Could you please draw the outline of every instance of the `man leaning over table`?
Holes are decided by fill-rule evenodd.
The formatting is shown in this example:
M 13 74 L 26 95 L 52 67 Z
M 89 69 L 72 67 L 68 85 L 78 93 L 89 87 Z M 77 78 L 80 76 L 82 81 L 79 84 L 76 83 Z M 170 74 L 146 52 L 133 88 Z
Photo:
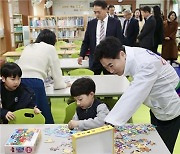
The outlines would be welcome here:
M 105 122 L 115 125 L 121 125 L 125 124 L 136 111 L 140 106 L 143 103 L 150 108 L 151 123 L 156 126 L 158 132 L 164 142 L 171 153 L 173 153 L 174 146 L 179 132 L 180 124 L 180 99 L 175 89 L 179 82 L 179 78 L 176 72 L 172 66 L 166 62 L 163 58 L 159 56 L 147 49 L 136 47 L 121 46 L 123 45 L 117 38 L 113 37 L 108 37 L 104 40 L 96 47 L 95 56 L 96 60 L 100 60 L 101 64 L 111 73 L 119 75 L 132 76 L 133 80 L 128 88 L 118 101 L 114 107 L 110 112 L 105 119 Z

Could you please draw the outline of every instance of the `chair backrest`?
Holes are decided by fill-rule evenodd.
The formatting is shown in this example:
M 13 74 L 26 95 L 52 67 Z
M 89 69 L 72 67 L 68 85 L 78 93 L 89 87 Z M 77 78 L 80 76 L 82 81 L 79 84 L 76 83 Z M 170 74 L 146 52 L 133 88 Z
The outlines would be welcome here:
M 22 52 L 23 51 L 25 47 L 23 46 L 16 48 L 15 51 L 20 52 Z
M 16 118 L 13 120 L 9 121 L 9 124 L 45 124 L 45 119 L 43 115 L 41 113 L 37 114 L 34 113 L 34 109 L 29 109 L 25 108 L 27 109 L 21 109 L 14 112 L 13 112 Z
M 67 73 L 71 76 L 75 76 L 86 75 L 94 75 L 94 72 L 88 69 L 84 69 L 80 68 L 78 69 L 72 70 Z
M 179 81 L 177 88 L 176 86 L 176 91 L 180 97 L 180 83 Z
M 71 54 L 71 58 L 78 58 L 79 56 L 79 52 L 78 52 Z
M 66 112 L 64 122 L 64 124 L 67 124 L 71 119 L 72 121 L 72 119 L 74 115 L 76 110 L 77 104 L 76 102 L 73 102 L 66 107 Z
M 114 106 L 118 100 L 117 99 L 109 98 L 105 98 L 100 101 L 104 102 L 108 107 L 110 111 Z

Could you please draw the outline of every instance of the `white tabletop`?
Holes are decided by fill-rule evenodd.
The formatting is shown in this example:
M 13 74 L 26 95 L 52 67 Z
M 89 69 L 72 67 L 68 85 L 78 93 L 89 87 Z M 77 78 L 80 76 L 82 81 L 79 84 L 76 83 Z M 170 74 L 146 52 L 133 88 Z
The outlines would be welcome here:
M 122 76 L 112 75 L 95 75 L 91 76 L 86 76 L 92 78 L 96 85 L 96 90 L 95 95 L 98 96 L 119 96 L 123 94 L 128 87 L 129 86 L 129 82 L 126 77 Z M 70 96 L 70 88 L 63 89 L 59 90 L 54 90 L 52 85 L 49 85 L 49 87 L 46 87 L 46 95 L 49 97 L 59 97 Z M 64 76 L 65 80 L 65 82 L 69 82 L 72 83 L 77 79 L 83 77 L 81 76 Z
M 64 58 L 60 59 L 61 70 L 62 69 L 69 69 L 84 68 L 89 68 L 89 60 L 84 60 L 82 61 L 82 65 L 79 65 L 78 62 L 78 58 Z
M 2 55 L 5 57 L 20 57 L 22 53 L 21 51 L 9 51 L 5 53 Z M 74 49 L 70 50 L 57 50 L 57 54 L 60 55 L 70 55 L 74 53 L 77 53 L 77 50 L 72 50 Z
M 49 124 L 43 125 L 33 125 L 35 124 L 27 125 L 23 125 L 15 124 L 17 125 L 9 124 L 1 124 L 0 127 L 0 153 L 3 154 L 4 154 L 4 146 L 10 136 L 11 136 L 15 129 L 24 128 L 37 128 L 41 130 L 41 136 L 40 140 L 37 145 L 35 154 L 36 153 L 39 154 L 44 154 L 48 153 L 58 154 L 62 153 L 63 149 L 64 148 L 60 145 L 68 143 L 70 145 L 71 145 L 71 141 L 70 137 L 58 137 L 53 134 L 45 135 L 45 131 L 44 130 L 48 128 L 51 129 L 53 129 L 58 128 L 59 124 L 55 124 L 47 125 Z M 159 135 L 158 135 L 157 131 L 149 131 L 151 132 L 147 135 L 143 134 L 138 135 L 133 138 L 138 139 L 145 139 L 150 140 L 156 144 L 152 146 L 150 146 L 151 150 L 150 152 L 143 152 L 143 154 L 170 154 L 170 153 L 163 142 Z M 60 149 L 56 151 L 50 151 L 51 147 L 59 147 Z M 50 138 L 55 142 L 51 143 L 45 143 L 46 140 Z M 124 151 L 124 153 L 128 153 L 132 152 L 132 149 L 128 149 Z M 68 148 L 67 145 L 65 148 L 67 149 Z M 69 147 L 69 148 L 73 148 L 71 147 Z

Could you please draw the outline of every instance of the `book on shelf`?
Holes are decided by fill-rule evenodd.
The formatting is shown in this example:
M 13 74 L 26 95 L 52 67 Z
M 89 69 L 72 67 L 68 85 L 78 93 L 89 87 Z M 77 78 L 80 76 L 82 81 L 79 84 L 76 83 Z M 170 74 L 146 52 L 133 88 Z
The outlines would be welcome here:
M 22 42 L 23 40 L 23 35 L 16 35 L 15 38 L 15 42 Z
M 84 25 L 84 21 L 83 17 L 69 17 L 65 18 L 61 18 L 57 19 L 58 21 L 57 22 L 57 26 L 60 28 L 71 27 L 75 26 L 73 27 L 82 27 Z
M 55 27 L 56 25 L 56 19 L 54 18 L 50 18 L 48 19 L 44 19 L 40 20 L 34 19 L 30 20 L 30 27 L 36 27 L 34 28 L 39 27 Z

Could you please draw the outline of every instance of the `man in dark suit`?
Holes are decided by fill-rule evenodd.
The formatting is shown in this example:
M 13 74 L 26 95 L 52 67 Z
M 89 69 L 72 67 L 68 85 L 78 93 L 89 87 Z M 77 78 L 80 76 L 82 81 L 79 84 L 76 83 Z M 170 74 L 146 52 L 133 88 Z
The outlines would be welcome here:
M 138 33 L 139 33 L 139 27 L 138 20 L 136 20 L 133 16 L 132 18 L 132 14 L 131 10 L 126 10 L 123 12 L 125 20 L 123 26 L 123 44 L 129 46 L 133 46 L 131 47 L 135 46 L 136 41 Z
M 82 61 L 85 56 L 88 49 L 90 49 L 89 60 L 89 68 L 93 71 L 95 75 L 99 75 L 103 70 L 103 74 L 109 74 L 103 67 L 99 61 L 94 61 L 94 52 L 96 47 L 100 42 L 103 39 L 108 36 L 113 36 L 119 38 L 122 42 L 122 30 L 121 26 L 120 21 L 111 17 L 108 17 L 107 12 L 107 3 L 104 1 L 96 0 L 98 1 L 94 1 L 93 7 L 94 5 L 94 11 L 96 18 L 88 22 L 87 28 L 85 34 L 83 42 L 81 47 L 80 56 L 78 59 L 78 64 L 82 64 Z
M 109 5 L 108 8 L 108 13 L 109 17 L 111 17 L 117 19 L 118 19 L 118 17 L 115 13 L 115 9 L 114 5 Z
M 148 6 L 144 6 L 146 7 L 142 8 L 142 14 L 144 17 L 146 22 L 145 23 L 138 37 L 136 38 L 138 38 L 140 47 L 142 47 L 150 50 L 153 51 L 154 43 L 154 34 L 156 25 L 156 21 L 154 17 L 154 16 L 151 15 L 151 8 Z

